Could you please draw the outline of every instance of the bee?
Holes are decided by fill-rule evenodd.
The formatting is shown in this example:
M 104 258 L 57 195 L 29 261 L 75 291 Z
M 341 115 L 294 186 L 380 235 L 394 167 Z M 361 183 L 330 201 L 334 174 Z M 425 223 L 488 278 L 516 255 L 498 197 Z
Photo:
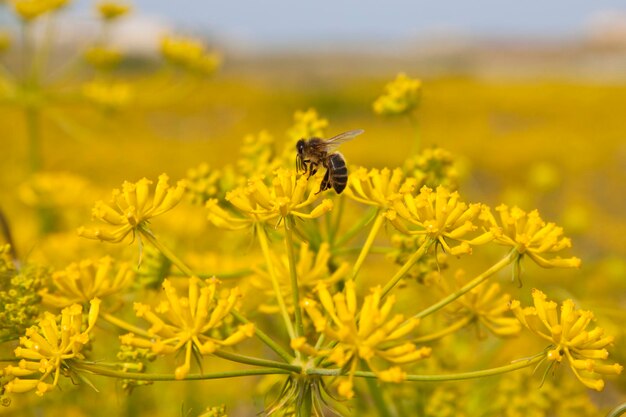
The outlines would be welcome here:
M 354 138 L 365 131 L 359 129 L 342 133 L 326 140 L 319 138 L 300 139 L 296 145 L 297 154 L 296 159 L 296 167 L 297 171 L 303 170 L 305 174 L 308 173 L 308 178 L 315 174 L 321 166 L 326 169 L 324 177 L 320 185 L 319 193 L 331 188 L 333 188 L 338 195 L 345 189 L 348 179 L 348 172 L 345 159 L 341 153 L 335 151 L 339 145 Z

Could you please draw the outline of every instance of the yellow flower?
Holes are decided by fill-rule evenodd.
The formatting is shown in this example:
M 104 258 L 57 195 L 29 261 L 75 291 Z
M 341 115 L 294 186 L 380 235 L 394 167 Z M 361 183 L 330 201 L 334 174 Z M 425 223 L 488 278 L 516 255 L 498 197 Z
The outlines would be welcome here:
M 97 8 L 100 15 L 104 20 L 111 21 L 116 19 L 122 16 L 127 14 L 131 9 L 130 5 L 123 3 L 111 1 L 105 1 L 98 3 Z
M 115 274 L 113 271 L 114 263 L 112 258 L 107 256 L 96 261 L 88 260 L 70 264 L 65 270 L 56 272 L 51 276 L 57 291 L 50 293 L 47 288 L 40 292 L 44 304 L 56 307 L 64 307 L 74 303 L 83 304 L 94 298 L 102 299 L 119 292 L 131 283 L 134 277 L 134 272 L 127 263 L 120 263 Z
M 89 335 L 95 324 L 98 316 L 100 300 L 93 299 L 89 310 L 86 329 L 82 331 L 83 318 L 82 305 L 75 304 L 62 310 L 60 324 L 57 324 L 56 318 L 53 314 L 46 312 L 38 324 L 27 329 L 25 336 L 20 338 L 20 346 L 15 349 L 15 356 L 22 359 L 17 366 L 11 365 L 4 369 L 4 375 L 15 377 L 4 386 L 5 391 L 18 393 L 36 390 L 37 395 L 41 395 L 57 386 L 62 367 L 71 359 L 83 359 L 82 349 L 89 343 Z M 53 383 L 45 382 L 47 378 L 53 374 Z M 36 376 L 36 378 L 23 379 L 22 378 Z
M 331 200 L 327 199 L 311 210 L 307 210 L 317 199 L 315 187 L 309 189 L 307 179 L 304 175 L 298 177 L 294 171 L 279 169 L 272 180 L 271 186 L 267 186 L 261 176 L 250 179 L 247 186 L 238 188 L 226 194 L 226 200 L 232 204 L 244 217 L 236 217 L 219 206 L 217 200 L 209 200 L 206 205 L 209 212 L 209 219 L 215 226 L 233 230 L 244 229 L 255 223 L 280 220 L 288 215 L 309 219 L 316 218 L 331 210 L 333 206 Z
M 460 297 L 448 306 L 448 308 L 458 322 L 482 324 L 491 332 L 496 335 L 501 337 L 514 335 L 520 332 L 521 326 L 517 319 L 506 315 L 509 311 L 509 303 L 511 299 L 509 294 L 502 294 L 500 285 L 496 283 L 492 283 L 484 282 Z M 463 271 L 458 271 L 455 275 L 455 286 L 451 288 L 444 279 L 437 282 L 446 296 L 464 285 L 463 279 L 464 275 Z
M 264 130 L 255 135 L 251 134 L 244 137 L 243 143 L 240 150 L 241 156 L 237 163 L 237 167 L 242 178 L 250 178 L 259 175 L 263 175 L 272 172 L 277 168 L 275 160 L 274 141 L 274 137 Z M 293 156 L 293 148 L 292 150 L 292 158 Z
M 331 295 L 324 282 L 317 285 L 318 297 L 323 311 L 317 302 L 307 297 L 301 302 L 317 332 L 324 334 L 328 340 L 337 342 L 333 348 L 319 350 L 308 344 L 303 337 L 293 340 L 291 344 L 293 348 L 311 355 L 323 356 L 343 369 L 349 369 L 348 379 L 341 381 L 337 389 L 342 397 L 351 398 L 354 394 L 352 389 L 354 373 L 360 359 L 364 360 L 375 373 L 383 380 L 391 382 L 400 382 L 404 377 L 404 373 L 398 368 L 393 367 L 382 372 L 374 368 L 374 358 L 378 358 L 397 365 L 414 362 L 430 355 L 432 349 L 427 347 L 417 348 L 413 343 L 401 340 L 418 325 L 420 319 L 412 318 L 406 320 L 402 314 L 390 315 L 395 299 L 393 295 L 387 297 L 383 304 L 381 300 L 382 290 L 380 286 L 373 288 L 370 295 L 366 296 L 359 312 L 358 308 L 354 281 L 347 281 L 343 292 Z
M 149 186 L 152 182 L 144 178 L 135 183 L 124 182 L 121 191 L 117 189 L 113 190 L 112 201 L 108 205 L 102 201 L 98 201 L 92 211 L 93 217 L 115 228 L 99 229 L 88 229 L 81 227 L 78 231 L 79 235 L 88 238 L 111 242 L 120 242 L 130 233 L 145 226 L 148 220 L 170 210 L 178 204 L 184 195 L 185 184 L 182 180 L 177 183 L 176 187 L 172 187 L 168 184 L 169 178 L 165 173 L 159 177 L 151 202 Z
M 209 335 L 212 331 L 221 327 L 225 319 L 230 313 L 241 296 L 240 290 L 236 287 L 217 296 L 217 292 L 219 281 L 214 278 L 206 281 L 206 285 L 201 285 L 201 281 L 196 276 L 189 279 L 188 297 L 179 297 L 176 290 L 169 280 L 164 280 L 163 287 L 167 301 L 162 303 L 153 311 L 150 306 L 139 303 L 134 303 L 135 314 L 153 325 L 148 331 L 150 338 L 138 337 L 131 333 L 120 336 L 121 344 L 144 348 L 149 348 L 157 354 L 169 354 L 174 353 L 184 348 L 185 356 L 184 363 L 176 368 L 175 373 L 176 379 L 184 379 L 190 370 L 192 349 L 203 355 L 208 355 L 225 346 L 231 346 L 240 342 L 254 334 L 255 329 L 252 323 L 239 326 L 237 330 L 223 340 Z
M 25 182 L 21 184 L 18 190 L 19 197 L 23 203 L 31 207 L 64 208 L 75 206 L 81 206 L 85 203 L 82 201 L 91 194 L 90 185 L 86 179 L 71 173 L 61 172 L 40 172 L 35 174 Z
M 510 208 L 505 205 L 501 205 L 495 209 L 499 214 L 500 220 L 499 224 L 489 209 L 484 209 L 480 216 L 486 223 L 496 243 L 514 248 L 518 253 L 520 258 L 526 255 L 543 268 L 562 267 L 579 267 L 581 262 L 578 257 L 565 258 L 555 257 L 547 260 L 544 255 L 558 252 L 571 247 L 571 240 L 562 236 L 564 230 L 553 223 L 547 223 L 542 220 L 537 210 L 527 213 L 517 207 Z
M 417 79 L 411 79 L 404 72 L 397 75 L 396 79 L 385 86 L 385 91 L 373 104 L 374 112 L 380 115 L 396 115 L 407 114 L 417 107 L 419 101 L 421 89 L 421 81 Z
M 186 191 L 190 196 L 193 203 L 204 205 L 210 198 L 223 197 L 220 181 L 223 175 L 222 171 L 217 169 L 212 168 L 206 163 L 202 163 L 197 167 L 188 169 L 186 178 L 187 184 Z
M 211 75 L 219 66 L 221 62 L 220 56 L 216 53 L 207 51 L 201 41 L 192 38 L 169 36 L 165 36 L 161 41 L 160 49 L 163 56 L 166 60 L 172 64 L 203 75 Z
M 96 45 L 87 49 L 84 54 L 84 59 L 96 69 L 107 70 L 114 68 L 119 64 L 122 58 L 122 53 L 118 49 Z
M 54 11 L 59 9 L 66 5 L 70 0 L 14 0 L 13 4 L 16 14 L 23 20 L 27 22 L 31 21 L 40 16 L 46 13 Z
M 349 178 L 349 184 L 345 194 L 350 198 L 361 203 L 377 207 L 385 210 L 392 206 L 395 201 L 414 191 L 417 181 L 413 178 L 405 178 L 401 169 L 397 168 L 392 171 L 387 168 L 381 170 L 375 169 L 368 170 L 360 166 Z
M 300 297 L 309 295 L 317 284 L 321 282 L 331 285 L 345 278 L 351 269 L 348 262 L 341 263 L 332 273 L 328 265 L 331 256 L 329 244 L 325 242 L 321 244 L 316 254 L 312 252 L 307 244 L 302 244 L 300 248 L 300 254 L 296 267 Z M 259 306 L 259 311 L 266 313 L 274 313 L 279 312 L 279 308 L 274 299 L 275 295 L 271 282 L 271 278 L 266 269 L 254 268 L 255 274 L 251 279 L 251 284 L 265 293 L 264 299 L 269 300 Z M 291 286 L 288 256 L 279 257 L 272 253 L 274 267 L 281 291 L 289 308 L 293 310 L 291 292 Z
M 475 224 L 483 208 L 482 204 L 469 204 L 459 201 L 459 192 L 452 192 L 441 186 L 437 187 L 436 192 L 424 185 L 416 197 L 405 193 L 404 198 L 396 200 L 393 209 L 389 210 L 385 215 L 390 222 L 402 233 L 409 235 L 424 235 L 441 245 L 446 252 L 455 255 L 471 253 L 471 245 L 477 245 L 485 243 L 492 239 L 492 235 L 488 231 L 470 239 L 464 237 L 469 233 L 475 232 L 479 228 Z M 450 246 L 448 241 L 455 241 L 460 243 L 456 246 Z M 411 226 L 417 226 L 417 230 L 407 227 L 407 223 Z
M 82 87 L 82 91 L 83 95 L 87 100 L 95 105 L 100 106 L 106 110 L 116 110 L 129 104 L 133 98 L 133 91 L 131 85 L 127 83 L 98 81 L 92 81 L 94 82 L 85 83 Z
M 433 147 L 424 149 L 418 154 L 407 159 L 404 164 L 403 169 L 406 175 L 416 179 L 419 187 L 426 185 L 431 188 L 435 188 L 440 185 L 445 187 L 450 190 L 455 190 L 458 186 L 458 179 L 459 175 L 456 165 L 456 160 L 452 153 L 442 148 Z
M 324 138 L 324 133 L 329 124 L 328 120 L 320 117 L 314 108 L 310 108 L 305 111 L 296 111 L 294 115 L 294 124 L 288 129 L 287 134 L 293 144 L 289 143 L 289 149 L 292 153 L 296 141 L 313 137 Z
M 605 348 L 613 343 L 613 336 L 605 336 L 602 328 L 596 327 L 590 330 L 585 330 L 594 318 L 593 312 L 582 310 L 577 310 L 574 303 L 570 298 L 562 303 L 559 316 L 556 302 L 547 300 L 547 295 L 536 289 L 532 289 L 534 307 L 521 308 L 519 301 L 513 300 L 510 304 L 510 308 L 522 324 L 534 333 L 551 343 L 551 348 L 547 353 L 546 358 L 554 363 L 560 363 L 565 359 L 578 380 L 583 383 L 586 387 L 600 391 L 604 389 L 604 382 L 601 376 L 611 374 L 620 374 L 624 367 L 617 363 L 610 365 L 598 363 L 608 357 L 608 352 Z

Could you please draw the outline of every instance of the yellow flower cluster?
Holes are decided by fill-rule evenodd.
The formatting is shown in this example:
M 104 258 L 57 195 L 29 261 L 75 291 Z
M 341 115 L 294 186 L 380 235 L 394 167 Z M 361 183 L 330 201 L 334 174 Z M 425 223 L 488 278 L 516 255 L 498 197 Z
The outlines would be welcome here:
M 426 186 L 431 188 L 435 188 L 440 185 L 445 187 L 450 190 L 455 190 L 458 185 L 458 181 L 459 173 L 457 169 L 456 161 L 452 153 L 442 148 L 434 147 L 424 149 L 418 154 L 407 159 L 403 165 L 403 169 L 406 175 L 416 179 L 419 187 Z
M 20 18 L 26 22 L 29 22 L 44 14 L 58 10 L 65 6 L 70 0 L 13 0 L 13 5 L 16 13 Z
M 571 239 L 563 237 L 563 229 L 552 223 L 547 223 L 542 220 L 537 210 L 527 213 L 516 206 L 511 208 L 505 205 L 499 205 L 496 210 L 499 214 L 499 222 L 488 208 L 482 211 L 481 216 L 493 236 L 496 243 L 513 248 L 517 251 L 520 257 L 527 256 L 540 266 L 546 268 L 558 267 L 562 268 L 579 267 L 581 262 L 577 257 L 566 258 L 556 257 L 548 259 L 544 255 L 555 253 L 571 247 Z
M 203 44 L 199 41 L 195 39 L 183 37 L 165 36 L 161 41 L 161 52 L 164 58 L 173 65 L 203 75 L 212 75 L 217 69 L 221 63 L 221 59 L 217 53 L 207 51 Z
M 342 262 L 332 273 L 329 268 L 329 261 L 331 257 L 330 244 L 323 242 L 316 253 L 311 251 L 308 244 L 301 244 L 299 258 L 295 268 L 298 279 L 299 292 L 301 296 L 309 296 L 319 282 L 331 285 L 347 277 L 350 267 L 348 262 Z M 251 277 L 250 284 L 266 293 L 267 301 L 260 305 L 259 311 L 266 313 L 275 313 L 280 310 L 273 300 L 275 296 L 268 271 L 258 267 L 254 268 L 255 275 Z M 279 257 L 274 255 L 272 261 L 282 294 L 291 310 L 294 306 L 289 304 L 292 300 L 291 294 L 292 292 L 290 280 L 289 262 L 287 256 Z
M 600 364 L 599 361 L 609 358 L 606 347 L 612 344 L 614 339 L 612 336 L 606 336 L 603 329 L 598 327 L 588 330 L 586 329 L 594 318 L 592 311 L 577 310 L 573 301 L 569 299 L 563 302 L 559 314 L 556 302 L 547 300 L 547 296 L 537 289 L 533 289 L 532 294 L 534 307 L 522 308 L 519 301 L 513 300 L 510 304 L 510 308 L 521 323 L 534 333 L 551 343 L 551 347 L 546 356 L 549 361 L 560 363 L 565 359 L 579 381 L 589 388 L 599 391 L 604 389 L 604 381 L 602 375 L 616 375 L 622 372 L 623 366 L 617 363 L 610 365 Z
M 114 228 L 112 229 L 89 229 L 82 227 L 78 230 L 79 235 L 88 238 L 111 242 L 120 242 L 131 233 L 145 226 L 148 220 L 170 210 L 180 202 L 184 194 L 185 184 L 182 180 L 174 187 L 169 186 L 169 177 L 163 173 L 159 178 L 151 201 L 150 198 L 150 189 L 151 181 L 144 178 L 135 183 L 124 182 L 121 191 L 117 189 L 113 190 L 112 201 L 108 204 L 98 200 L 92 211 L 93 217 Z
M 223 340 L 209 335 L 214 330 L 222 326 L 226 317 L 230 314 L 241 296 L 240 290 L 236 287 L 218 297 L 217 293 L 219 281 L 215 278 L 207 280 L 203 286 L 197 276 L 189 279 L 188 297 L 179 297 L 176 289 L 170 281 L 164 280 L 163 287 L 167 301 L 162 303 L 153 311 L 150 306 L 140 303 L 135 303 L 134 307 L 136 315 L 148 321 L 152 326 L 147 332 L 146 337 L 141 337 L 131 333 L 119 337 L 123 345 L 149 349 L 158 354 L 173 354 L 184 348 L 184 363 L 175 369 L 175 379 L 184 379 L 190 370 L 192 349 L 203 355 L 208 355 L 225 346 L 232 346 L 254 335 L 255 328 L 252 323 L 240 325 L 237 330 Z
M 123 3 L 112 1 L 106 0 L 108 1 L 103 1 L 97 4 L 97 9 L 100 15 L 104 20 L 109 21 L 115 20 L 124 15 L 128 14 L 131 9 L 130 5 Z
M 89 48 L 84 53 L 84 57 L 85 61 L 98 70 L 109 70 L 114 68 L 122 61 L 122 53 L 117 48 L 101 46 L 100 44 Z
M 383 303 L 381 286 L 373 288 L 370 295 L 366 296 L 360 309 L 358 307 L 354 281 L 347 281 L 343 292 L 331 295 L 325 283 L 318 283 L 317 288 L 319 303 L 307 297 L 301 303 L 310 318 L 317 332 L 324 334 L 328 339 L 337 342 L 331 349 L 319 350 L 308 344 L 303 336 L 292 341 L 292 347 L 312 356 L 321 356 L 349 372 L 347 379 L 341 381 L 338 387 L 339 394 L 346 398 L 353 398 L 353 376 L 360 360 L 364 360 L 380 379 L 387 382 L 402 382 L 407 375 L 397 366 L 384 370 L 376 370 L 374 359 L 378 358 L 397 365 L 409 363 L 417 361 L 430 355 L 432 349 L 427 347 L 418 348 L 412 343 L 402 339 L 414 330 L 419 323 L 419 319 L 413 318 L 406 319 L 402 313 L 389 317 L 396 298 L 392 295 L 387 297 Z
M 238 173 L 242 179 L 255 177 L 273 171 L 277 168 L 275 159 L 274 142 L 274 137 L 264 130 L 255 135 L 245 135 L 241 149 L 241 156 L 237 162 Z
M 392 171 L 387 168 L 381 170 L 377 169 L 368 170 L 360 166 L 349 178 L 349 185 L 345 192 L 348 197 L 358 202 L 385 210 L 391 207 L 394 203 L 405 195 L 413 192 L 416 186 L 417 182 L 414 178 L 406 178 L 401 169 L 397 168 Z
M 219 206 L 217 199 L 210 199 L 206 205 L 209 212 L 209 220 L 217 227 L 233 230 L 238 230 L 247 228 L 254 224 L 280 220 L 288 216 L 294 216 L 307 219 L 316 218 L 331 210 L 333 206 L 332 201 L 328 199 L 324 200 L 310 211 L 306 209 L 318 199 L 313 187 L 309 189 L 307 178 L 303 176 L 298 177 L 294 171 L 279 169 L 275 173 L 270 186 L 266 185 L 262 176 L 250 179 L 247 186 L 237 188 L 227 194 L 226 199 L 243 217 L 234 215 Z
M 506 315 L 510 314 L 509 303 L 511 299 L 510 295 L 501 293 L 501 286 L 497 283 L 491 283 L 485 282 L 460 297 L 450 304 L 448 310 L 451 312 L 457 323 L 484 325 L 492 334 L 502 337 L 511 336 L 520 332 L 521 326 L 518 320 L 514 317 Z M 455 290 L 448 285 L 445 280 L 439 280 L 438 283 L 446 295 Z M 455 274 L 456 287 L 462 287 L 464 274 L 462 270 Z
M 402 233 L 410 235 L 423 235 L 436 242 L 448 253 L 454 255 L 467 254 L 471 253 L 471 246 L 483 244 L 489 242 L 493 237 L 489 231 L 467 238 L 468 234 L 478 230 L 479 217 L 484 208 L 483 204 L 467 204 L 460 201 L 458 192 L 452 192 L 441 186 L 437 187 L 436 191 L 424 186 L 416 196 L 405 194 L 403 199 L 396 200 L 392 209 L 385 214 L 388 220 Z M 457 242 L 457 246 L 450 246 L 450 242 Z
M 66 208 L 80 204 L 81 200 L 90 196 L 90 183 L 84 178 L 70 173 L 62 172 L 40 172 L 35 174 L 27 181 L 21 184 L 18 190 L 19 197 L 23 203 L 31 207 L 51 207 Z
M 421 87 L 421 81 L 416 79 L 411 79 L 404 72 L 397 75 L 396 79 L 386 85 L 384 94 L 377 98 L 373 104 L 374 112 L 381 115 L 397 115 L 408 114 L 416 108 L 419 102 Z
M 294 115 L 294 125 L 288 129 L 287 134 L 292 143 L 289 143 L 290 151 L 293 151 L 293 146 L 297 140 L 306 139 L 313 137 L 324 138 L 324 134 L 329 124 L 327 119 L 321 118 L 314 108 L 310 108 L 305 111 L 296 111 Z
M 42 395 L 57 386 L 61 372 L 68 366 L 67 361 L 76 358 L 80 359 L 84 357 L 82 351 L 90 341 L 89 334 L 96 323 L 99 311 L 100 300 L 93 298 L 87 319 L 87 328 L 82 331 L 83 321 L 83 311 L 81 305 L 75 304 L 62 310 L 59 325 L 56 316 L 46 312 L 37 325 L 27 329 L 25 336 L 20 338 L 20 346 L 15 349 L 15 356 L 23 359 L 16 365 L 10 365 L 4 369 L 4 374 L 13 378 L 4 387 L 5 391 L 11 393 L 21 393 L 36 390 L 37 395 Z M 53 376 L 52 384 L 45 381 L 49 376 Z M 36 378 L 23 378 L 32 376 Z
M 133 90 L 131 84 L 120 82 L 114 82 L 99 80 L 86 83 L 82 86 L 82 93 L 86 100 L 95 105 L 109 111 L 116 110 L 128 105 L 133 100 Z
M 117 267 L 117 272 L 113 271 L 115 263 L 111 257 L 107 256 L 96 261 L 86 260 L 77 263 L 73 263 L 63 270 L 55 272 L 52 276 L 52 280 L 55 287 L 55 292 L 51 294 L 47 288 L 40 292 L 44 304 L 56 307 L 65 307 L 74 303 L 83 304 L 95 298 L 102 299 L 121 291 L 131 283 L 134 277 L 134 272 L 127 263 L 120 263 Z

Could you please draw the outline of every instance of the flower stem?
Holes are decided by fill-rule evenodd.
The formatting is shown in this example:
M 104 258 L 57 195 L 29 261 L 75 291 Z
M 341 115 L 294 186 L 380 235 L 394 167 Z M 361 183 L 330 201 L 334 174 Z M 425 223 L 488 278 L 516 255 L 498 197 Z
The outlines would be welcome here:
M 256 358 L 229 352 L 217 350 L 218 351 L 213 352 L 213 355 L 231 361 L 246 364 L 268 368 L 275 368 L 284 369 L 293 372 L 300 372 L 300 366 L 296 365 L 287 364 L 270 360 Z
M 118 371 L 107 368 L 78 361 L 71 361 L 70 363 L 72 368 L 89 372 L 93 374 L 109 377 L 124 379 L 152 381 L 168 381 L 201 380 L 218 379 L 248 376 L 276 374 L 290 374 L 290 371 L 283 369 L 274 369 L 270 368 L 262 369 L 254 369 L 231 371 L 220 372 L 205 374 L 189 374 L 183 379 L 176 379 L 174 374 L 149 374 L 143 373 Z
M 378 209 L 374 209 L 369 213 L 372 213 L 361 216 L 359 222 L 355 224 L 345 233 L 340 236 L 335 243 L 335 247 L 339 247 L 350 240 L 370 222 L 378 213 Z
M 260 245 L 265 258 L 269 274 L 271 279 L 274 292 L 275 293 L 281 314 L 290 339 L 295 339 L 295 332 L 281 292 L 278 280 L 270 254 L 269 246 L 267 236 L 262 224 L 257 224 L 256 229 Z
M 375 239 L 377 234 L 384 222 L 383 210 L 378 210 L 373 224 L 371 228 L 367 238 L 355 263 L 352 270 L 352 279 L 355 279 Z
M 624 402 L 609 412 L 609 414 L 607 414 L 607 417 L 618 417 L 626 413 L 626 402 Z
M 511 263 L 515 259 L 517 252 L 514 250 L 501 260 L 469 282 L 461 288 L 453 293 L 442 299 L 438 302 L 423 310 L 416 314 L 413 318 L 422 318 L 439 310 L 463 295 L 479 285 L 491 276 Z
M 418 249 L 409 258 L 405 263 L 389 281 L 385 286 L 382 291 L 381 299 L 385 297 L 397 284 L 399 281 L 408 271 L 426 252 L 430 246 L 434 241 L 430 239 L 426 239 Z
M 100 313 L 100 317 L 101 317 L 106 321 L 118 327 L 119 328 L 142 336 L 151 338 L 152 336 L 145 330 L 139 327 L 135 326 L 131 324 L 108 313 Z
M 185 274 L 190 277 L 195 275 L 193 271 L 172 251 L 167 247 L 161 243 L 153 233 L 143 228 L 139 228 L 139 233 L 140 231 L 142 237 L 144 237 L 158 250 L 167 258 L 178 268 Z
M 457 321 L 451 325 L 435 333 L 429 334 L 419 337 L 411 339 L 411 342 L 416 343 L 420 343 L 427 342 L 440 339 L 464 327 L 472 321 L 473 317 L 471 316 L 467 316 Z
M 378 415 L 382 417 L 392 417 L 393 414 L 389 408 L 389 404 L 385 400 L 382 389 L 377 380 L 368 378 L 366 380 L 367 385 L 372 397 L 375 407 L 378 411 Z
M 285 243 L 289 261 L 290 278 L 293 302 L 295 318 L 295 336 L 299 337 L 304 334 L 304 331 L 302 317 L 302 310 L 300 305 L 299 290 L 294 249 L 294 245 L 292 233 L 293 219 L 289 217 L 287 217 L 284 222 L 285 238 Z
M 184 273 L 191 277 L 195 275 L 192 270 L 169 249 L 159 241 L 155 235 L 151 232 L 142 228 L 138 229 L 143 237 L 144 237 L 167 258 Z M 282 358 L 288 362 L 294 359 L 270 337 L 255 326 L 255 335 L 263 342 Z M 230 312 L 236 319 L 245 324 L 249 322 L 246 318 L 234 309 Z

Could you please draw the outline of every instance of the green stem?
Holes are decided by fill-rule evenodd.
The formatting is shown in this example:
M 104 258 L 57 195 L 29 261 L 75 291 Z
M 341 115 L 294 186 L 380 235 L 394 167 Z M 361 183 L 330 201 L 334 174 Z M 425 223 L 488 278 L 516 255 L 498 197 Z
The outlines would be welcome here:
M 139 231 L 143 237 L 144 237 L 167 258 L 184 273 L 191 277 L 195 275 L 191 269 L 182 261 L 168 248 L 160 242 L 153 233 L 140 227 Z M 255 326 L 255 335 L 263 342 L 285 360 L 289 362 L 294 358 L 286 352 L 269 336 Z M 236 319 L 245 324 L 249 322 L 243 315 L 234 309 L 230 312 Z
M 361 216 L 359 221 L 355 224 L 335 242 L 335 247 L 340 247 L 351 239 L 366 226 L 369 222 L 373 220 L 378 213 L 378 209 L 374 208 L 371 210 L 371 214 L 367 215 Z
M 194 272 L 180 259 L 176 255 L 174 252 L 164 245 L 157 238 L 152 232 L 146 229 L 140 227 L 139 230 L 140 234 L 167 258 L 177 267 L 185 274 L 189 277 L 195 276 Z
M 101 318 L 119 328 L 130 332 L 136 334 L 146 337 L 152 338 L 153 336 L 149 334 L 146 330 L 139 327 L 131 324 L 108 313 L 100 313 Z
M 381 299 L 385 297 L 397 284 L 399 281 L 408 271 L 426 252 L 430 246 L 434 241 L 430 239 L 426 239 L 418 249 L 409 258 L 405 263 L 389 281 L 385 286 L 382 291 Z
M 255 335 L 264 343 L 269 347 L 284 360 L 289 363 L 293 362 L 295 358 L 274 341 L 273 339 L 264 332 L 259 329 L 255 325 Z M 242 314 L 237 311 L 233 309 L 231 313 L 240 323 L 246 324 L 250 322 L 249 320 L 245 318 Z
M 5 242 L 10 245 L 9 249 L 9 253 L 11 257 L 14 262 L 18 260 L 17 251 L 15 247 L 15 244 L 12 237 L 11 229 L 8 222 L 7 218 L 4 213 L 0 208 L 0 230 L 5 239 Z
M 462 319 L 457 321 L 451 325 L 435 333 L 429 334 L 419 337 L 411 339 L 411 342 L 416 343 L 422 343 L 440 339 L 464 327 L 472 321 L 473 317 L 471 316 L 467 316 Z
M 192 374 L 188 375 L 183 379 L 177 380 L 173 374 L 147 374 L 143 373 L 118 371 L 77 361 L 70 362 L 72 368 L 85 371 L 102 376 L 124 379 L 152 381 L 178 381 L 201 380 L 220 379 L 247 376 L 278 374 L 290 374 L 291 372 L 284 369 L 255 369 L 231 371 L 220 372 L 205 374 Z
M 40 116 L 39 110 L 31 104 L 27 104 L 25 111 L 25 116 L 29 149 L 29 162 L 30 172 L 34 173 L 40 170 L 41 166 L 41 139 Z
M 626 413 L 626 402 L 624 402 L 609 412 L 609 414 L 607 414 L 607 417 L 618 417 Z
M 504 258 L 482 273 L 458 290 L 425 309 L 416 314 L 413 318 L 422 318 L 439 310 L 463 295 L 479 285 L 491 276 L 511 263 L 516 257 L 517 251 L 513 250 Z
M 282 294 L 278 280 L 270 254 L 268 239 L 262 224 L 257 224 L 256 229 L 262 251 L 265 259 L 272 283 L 273 288 L 285 326 L 291 340 L 295 339 L 295 332 Z
M 363 263 L 375 239 L 377 234 L 384 222 L 384 212 L 379 209 L 376 215 L 375 221 L 371 228 L 367 238 L 357 259 L 353 267 L 352 272 L 352 279 L 355 279 L 357 275 L 360 270 Z
M 251 357 L 230 352 L 222 351 L 217 351 L 213 352 L 213 355 L 231 361 L 250 365 L 263 367 L 268 368 L 273 368 L 284 369 L 288 371 L 295 372 L 299 372 L 301 368 L 297 365 L 293 365 L 269 360 Z
M 370 392 L 375 406 L 378 411 L 378 415 L 382 417 L 392 417 L 392 413 L 387 402 L 384 397 L 382 389 L 377 380 L 369 378 L 367 378 L 366 381 L 368 388 Z
M 286 249 L 288 255 L 291 287 L 293 304 L 295 317 L 295 336 L 299 337 L 304 334 L 304 331 L 302 317 L 302 310 L 300 304 L 300 298 L 294 250 L 294 243 L 291 229 L 294 223 L 291 217 L 284 218 L 285 241 Z

